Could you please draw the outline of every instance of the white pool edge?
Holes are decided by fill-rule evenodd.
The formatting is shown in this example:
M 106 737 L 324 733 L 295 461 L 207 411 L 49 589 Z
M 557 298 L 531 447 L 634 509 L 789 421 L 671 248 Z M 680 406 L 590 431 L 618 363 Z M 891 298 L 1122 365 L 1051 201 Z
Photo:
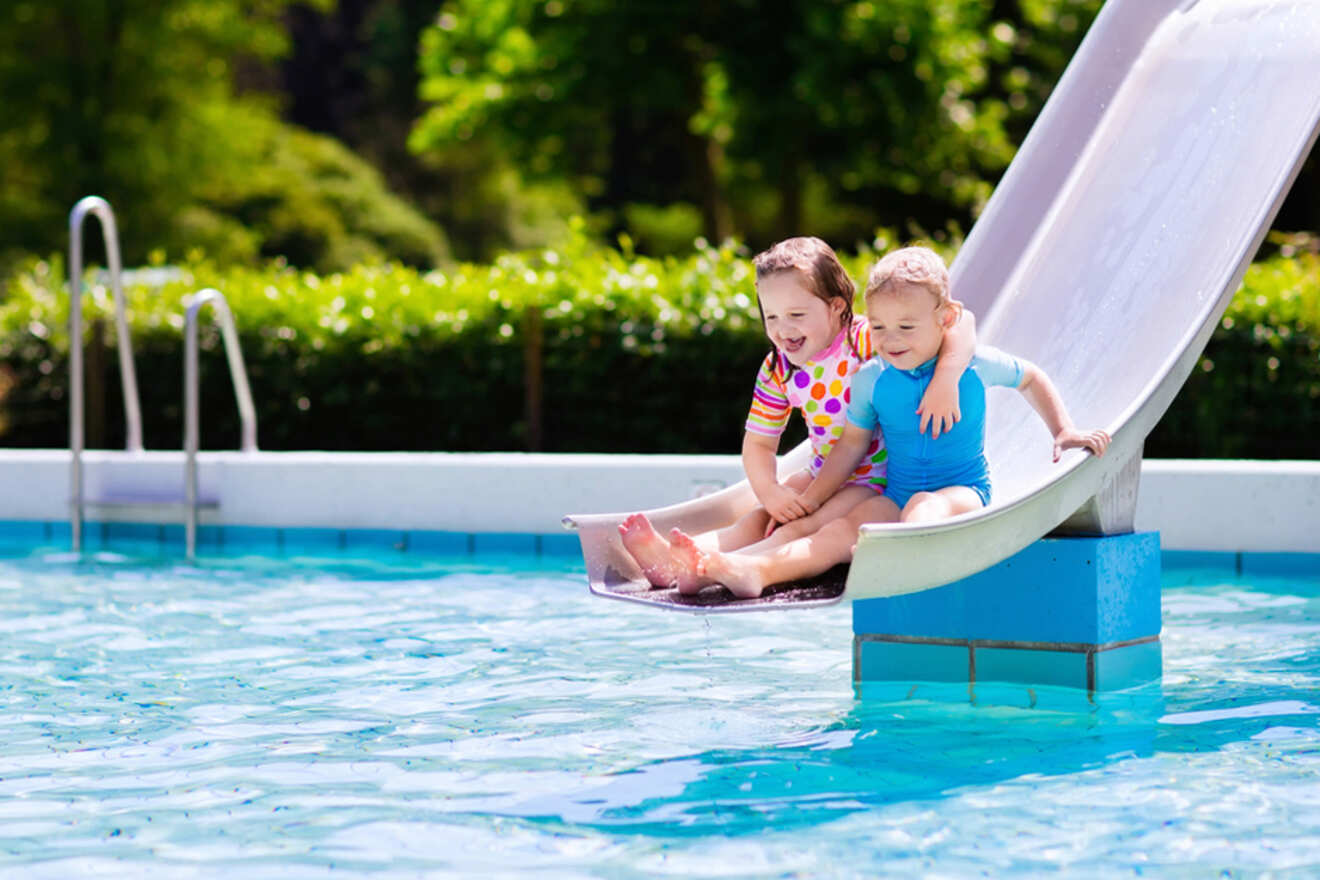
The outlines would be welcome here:
M 288 528 L 391 529 L 489 533 L 559 534 L 564 514 L 623 511 L 656 507 L 716 489 L 742 479 L 739 456 L 456 453 L 211 452 L 200 456 L 201 493 L 219 501 L 217 510 L 204 512 L 203 523 Z M 1149 460 L 1143 464 L 1136 528 L 1161 532 L 1163 549 L 1226 552 L 1320 552 L 1320 461 Z M 49 522 L 68 519 L 70 456 L 67 450 L 0 450 L 0 520 Z M 85 483 L 89 498 L 128 494 L 165 497 L 182 495 L 183 453 L 94 451 L 85 454 Z M 113 518 L 138 522 L 145 520 L 128 512 Z

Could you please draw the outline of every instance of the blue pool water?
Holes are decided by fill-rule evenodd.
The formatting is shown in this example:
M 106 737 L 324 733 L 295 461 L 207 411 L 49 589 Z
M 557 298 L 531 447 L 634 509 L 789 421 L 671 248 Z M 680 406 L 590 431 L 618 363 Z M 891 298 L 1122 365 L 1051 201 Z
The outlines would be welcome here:
M 1307 876 L 1320 870 L 1320 581 L 1207 572 L 1166 577 L 1163 685 L 1105 699 L 1088 711 L 1061 712 L 937 701 L 856 699 L 851 687 L 849 608 L 700 618 L 591 598 L 577 561 L 529 556 L 211 559 L 190 567 L 174 559 L 102 554 L 85 559 L 41 551 L 0 561 L 0 876 L 231 877 L 420 876 L 671 877 L 1037 876 L 1062 870 L 1073 876 Z

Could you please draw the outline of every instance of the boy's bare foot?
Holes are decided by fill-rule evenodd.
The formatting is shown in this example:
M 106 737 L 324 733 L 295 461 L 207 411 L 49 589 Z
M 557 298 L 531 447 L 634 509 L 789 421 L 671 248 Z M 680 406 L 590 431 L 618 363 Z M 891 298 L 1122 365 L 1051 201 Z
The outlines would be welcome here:
M 684 573 L 674 559 L 669 543 L 657 532 L 644 514 L 638 513 L 628 516 L 618 528 L 624 546 L 640 566 L 645 577 L 654 587 L 671 588 L 680 584 L 681 577 Z
M 679 529 L 675 528 L 670 531 L 670 542 L 671 560 L 679 572 L 677 586 L 680 593 L 684 595 L 691 595 L 697 593 L 704 587 L 714 583 L 711 579 L 702 575 L 700 568 L 706 556 L 705 552 L 697 546 L 694 540 Z
M 699 573 L 706 576 L 712 582 L 722 584 L 738 598 L 758 598 L 768 584 L 758 564 L 763 557 L 733 553 L 724 553 L 713 550 L 704 554 L 698 569 Z

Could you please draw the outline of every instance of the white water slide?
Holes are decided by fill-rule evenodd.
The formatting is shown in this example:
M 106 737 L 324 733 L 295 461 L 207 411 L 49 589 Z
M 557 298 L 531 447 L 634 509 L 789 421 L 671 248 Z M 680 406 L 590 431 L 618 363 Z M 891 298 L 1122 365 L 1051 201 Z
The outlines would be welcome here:
M 647 586 L 616 535 L 622 515 L 569 516 L 565 524 L 579 531 L 592 589 L 599 594 L 691 610 L 738 610 L 894 595 L 940 586 L 994 565 L 1047 534 L 1116 534 L 1131 532 L 1143 442 L 1194 367 L 1320 130 L 1320 0 L 1108 0 L 952 265 L 953 293 L 979 315 L 979 339 L 1037 363 L 1054 379 L 1078 425 L 1108 428 L 1114 441 L 1102 460 L 1074 450 L 1053 465 L 1049 433 L 1019 394 L 1001 388 L 991 391 L 986 445 L 995 495 L 987 508 L 933 525 L 863 525 L 844 590 L 841 571 L 816 583 L 775 590 L 760 600 L 735 601 L 720 587 L 689 599 Z M 676 525 L 693 533 L 726 524 L 756 503 L 743 482 L 709 497 L 648 512 L 660 530 Z M 804 466 L 804 448 L 783 456 L 781 473 Z

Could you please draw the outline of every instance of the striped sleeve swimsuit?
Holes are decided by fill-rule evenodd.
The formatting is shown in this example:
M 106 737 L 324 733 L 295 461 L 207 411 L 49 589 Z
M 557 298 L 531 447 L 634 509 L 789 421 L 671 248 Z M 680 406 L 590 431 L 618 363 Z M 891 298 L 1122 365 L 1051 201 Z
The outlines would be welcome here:
M 865 317 L 857 316 L 849 327 L 841 330 L 827 349 L 797 369 L 776 350 L 767 355 L 758 373 L 751 407 L 745 426 L 747 432 L 777 439 L 781 436 L 793 409 L 800 410 L 806 424 L 813 455 L 808 467 L 812 476 L 817 475 L 845 427 L 854 373 L 872 353 L 869 327 Z M 861 463 L 845 484 L 866 486 L 877 492 L 885 491 L 887 454 L 883 437 L 877 430 Z

